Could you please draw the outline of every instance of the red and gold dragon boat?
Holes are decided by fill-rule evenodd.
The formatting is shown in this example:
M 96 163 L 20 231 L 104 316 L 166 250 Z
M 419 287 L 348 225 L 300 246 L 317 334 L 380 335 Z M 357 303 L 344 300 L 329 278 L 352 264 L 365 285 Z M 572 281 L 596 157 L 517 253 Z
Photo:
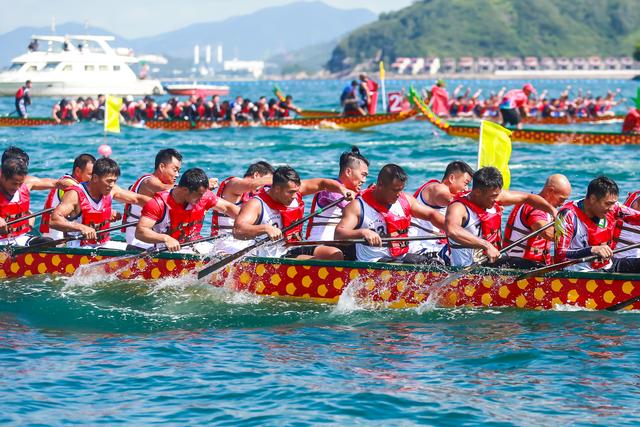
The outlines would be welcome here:
M 523 129 L 519 130 L 513 130 L 511 136 L 512 141 L 531 143 L 558 144 L 593 145 L 613 145 L 640 144 L 640 134 L 625 134 L 618 132 L 558 130 L 552 129 L 547 130 L 537 129 Z M 477 124 L 453 124 L 435 115 L 413 90 L 409 95 L 413 105 L 435 126 L 451 136 L 465 137 L 473 139 L 478 139 L 480 135 L 480 126 Z
M 175 120 L 168 121 L 162 120 L 153 120 L 145 122 L 145 127 L 152 129 L 159 129 L 176 131 L 203 130 L 221 128 L 226 128 L 234 126 L 239 127 L 263 127 L 270 128 L 293 127 L 334 129 L 345 130 L 356 130 L 404 121 L 416 115 L 418 111 L 410 110 L 411 111 L 389 114 L 381 114 L 365 116 L 343 116 L 317 117 L 286 119 L 279 119 L 269 120 L 262 124 L 258 122 L 236 122 L 235 125 L 228 121 L 197 121 Z
M 379 263 L 340 262 L 264 258 L 245 258 L 218 275 L 208 276 L 211 285 L 264 296 L 330 304 L 336 304 L 344 294 L 362 305 L 377 308 L 406 308 L 418 306 L 426 302 L 436 283 L 450 274 L 440 268 Z M 640 296 L 640 275 L 599 273 L 556 272 L 551 275 L 521 279 L 519 271 L 478 269 L 437 290 L 437 305 L 448 307 L 509 307 L 527 309 L 551 309 L 566 306 L 597 310 L 604 309 Z M 99 262 L 99 273 L 124 280 L 142 279 L 153 280 L 192 275 L 203 266 L 204 261 L 196 255 L 161 253 L 152 258 L 123 258 L 135 253 L 110 250 L 51 248 L 32 253 L 23 253 L 12 255 L 8 252 L 0 252 L 0 276 L 3 280 L 40 275 L 72 275 L 82 266 L 90 272 L 92 263 Z M 640 302 L 634 302 L 625 309 L 640 309 Z
M 6 116 L 4 117 L 0 117 L 0 127 L 19 127 L 42 126 L 46 126 L 69 125 L 76 122 L 70 121 L 66 121 L 58 122 L 52 118 L 35 117 L 31 118 L 26 118 Z

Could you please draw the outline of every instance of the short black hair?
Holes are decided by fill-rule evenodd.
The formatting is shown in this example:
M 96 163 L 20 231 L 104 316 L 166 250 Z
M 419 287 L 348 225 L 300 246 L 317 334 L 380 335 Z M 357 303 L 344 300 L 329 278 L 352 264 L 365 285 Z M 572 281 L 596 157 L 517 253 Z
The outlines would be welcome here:
M 283 186 L 287 184 L 291 181 L 300 186 L 301 181 L 300 177 L 296 171 L 291 167 L 286 165 L 277 168 L 273 174 L 273 186 Z
M 3 163 L 8 159 L 12 158 L 16 158 L 22 160 L 28 167 L 30 160 L 28 154 L 23 150 L 18 147 L 14 146 L 9 146 L 3 153 L 0 161 Z
M 480 189 L 478 190 L 501 188 L 503 187 L 503 178 L 500 172 L 497 168 L 493 167 L 484 167 L 476 171 L 473 175 L 473 189 Z
M 93 175 L 101 177 L 108 175 L 114 175 L 119 178 L 121 172 L 120 168 L 116 161 L 110 158 L 106 157 L 102 157 L 94 163 L 93 171 Z
M 177 150 L 170 148 L 166 148 L 168 149 L 163 149 L 158 152 L 155 158 L 155 169 L 157 170 L 161 163 L 168 164 L 172 158 L 176 158 L 177 160 L 181 162 L 183 158 L 181 154 Z
M 253 176 L 256 172 L 261 176 L 269 175 L 274 173 L 274 169 L 268 162 L 264 161 L 258 161 L 258 162 L 251 164 L 248 168 L 243 177 L 248 177 Z
M 77 156 L 74 160 L 73 166 L 72 169 L 72 173 L 75 169 L 76 168 L 80 168 L 82 171 L 86 167 L 88 163 L 95 163 L 96 161 L 95 157 L 90 154 L 84 153 Z
M 387 185 L 391 184 L 395 180 L 399 180 L 404 183 L 406 183 L 408 179 L 408 175 L 401 166 L 394 164 L 386 164 L 380 171 L 377 178 L 377 183 L 380 185 Z
M 1 171 L 2 177 L 6 179 L 10 179 L 17 175 L 22 176 L 26 176 L 28 173 L 28 167 L 26 163 L 22 159 L 16 158 L 9 158 L 2 162 Z
M 456 173 L 468 173 L 470 176 L 474 176 L 474 171 L 466 162 L 462 161 L 453 161 L 448 164 L 445 170 L 444 174 L 443 179 L 445 179 L 450 175 Z
M 599 176 L 591 181 L 588 186 L 586 197 L 593 195 L 598 199 L 602 199 L 604 197 L 608 195 L 613 195 L 617 196 L 619 194 L 619 190 L 618 186 L 615 181 L 605 176 Z
M 362 162 L 369 166 L 369 162 L 360 152 L 357 146 L 352 146 L 350 151 L 346 151 L 341 154 L 339 162 L 340 168 L 340 173 L 342 173 L 345 169 L 350 168 L 355 166 L 357 162 Z
M 203 169 L 199 168 L 191 168 L 186 171 L 180 178 L 178 186 L 187 188 L 191 192 L 195 192 L 204 186 L 207 190 L 209 187 L 209 179 Z

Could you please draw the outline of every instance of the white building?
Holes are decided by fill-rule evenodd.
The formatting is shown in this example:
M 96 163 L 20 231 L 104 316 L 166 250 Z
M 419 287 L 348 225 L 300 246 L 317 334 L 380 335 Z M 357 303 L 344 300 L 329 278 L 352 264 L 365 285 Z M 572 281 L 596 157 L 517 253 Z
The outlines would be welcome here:
M 225 72 L 243 74 L 248 74 L 255 78 L 258 78 L 262 76 L 264 71 L 265 65 L 264 61 L 246 61 L 235 59 L 232 60 L 224 61 L 223 68 Z

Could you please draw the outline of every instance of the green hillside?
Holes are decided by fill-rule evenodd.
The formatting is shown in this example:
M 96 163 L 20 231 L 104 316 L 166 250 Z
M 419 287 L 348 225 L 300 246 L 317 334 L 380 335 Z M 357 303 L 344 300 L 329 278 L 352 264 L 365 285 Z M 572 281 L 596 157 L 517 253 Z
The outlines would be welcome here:
M 335 72 L 347 70 L 358 64 L 380 56 L 388 62 L 400 56 L 447 56 L 451 57 L 472 56 L 548 56 L 631 55 L 640 36 L 640 1 L 633 0 L 421 0 L 399 11 L 381 15 L 379 20 L 359 28 L 341 40 L 334 50 L 327 66 L 330 71 Z

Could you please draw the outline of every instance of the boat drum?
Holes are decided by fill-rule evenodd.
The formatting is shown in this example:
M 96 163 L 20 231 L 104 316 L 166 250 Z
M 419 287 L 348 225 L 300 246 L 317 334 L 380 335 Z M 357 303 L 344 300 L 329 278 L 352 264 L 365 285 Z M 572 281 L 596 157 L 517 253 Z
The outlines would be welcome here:
M 414 307 L 426 302 L 433 284 L 445 278 L 449 273 L 439 268 L 393 264 L 261 258 L 246 258 L 216 275 L 211 275 L 209 281 L 213 286 L 223 286 L 263 296 L 335 304 L 345 292 L 359 304 L 369 307 L 400 308 Z M 478 307 L 509 307 L 529 309 L 552 309 L 557 306 L 567 305 L 590 309 L 604 309 L 640 294 L 640 275 L 598 273 L 559 272 L 552 275 L 518 280 L 519 271 L 480 269 L 440 289 L 437 300 L 438 306 L 453 307 L 465 306 Z M 52 248 L 40 252 L 11 255 L 6 252 L 0 253 L 0 278 L 16 278 L 43 274 L 72 275 L 80 266 L 109 259 L 102 264 L 99 271 L 124 279 L 144 279 L 149 280 L 193 274 L 204 266 L 204 261 L 195 255 L 162 253 L 153 258 L 118 259 L 124 252 L 111 250 Z M 626 309 L 640 309 L 639 301 Z

